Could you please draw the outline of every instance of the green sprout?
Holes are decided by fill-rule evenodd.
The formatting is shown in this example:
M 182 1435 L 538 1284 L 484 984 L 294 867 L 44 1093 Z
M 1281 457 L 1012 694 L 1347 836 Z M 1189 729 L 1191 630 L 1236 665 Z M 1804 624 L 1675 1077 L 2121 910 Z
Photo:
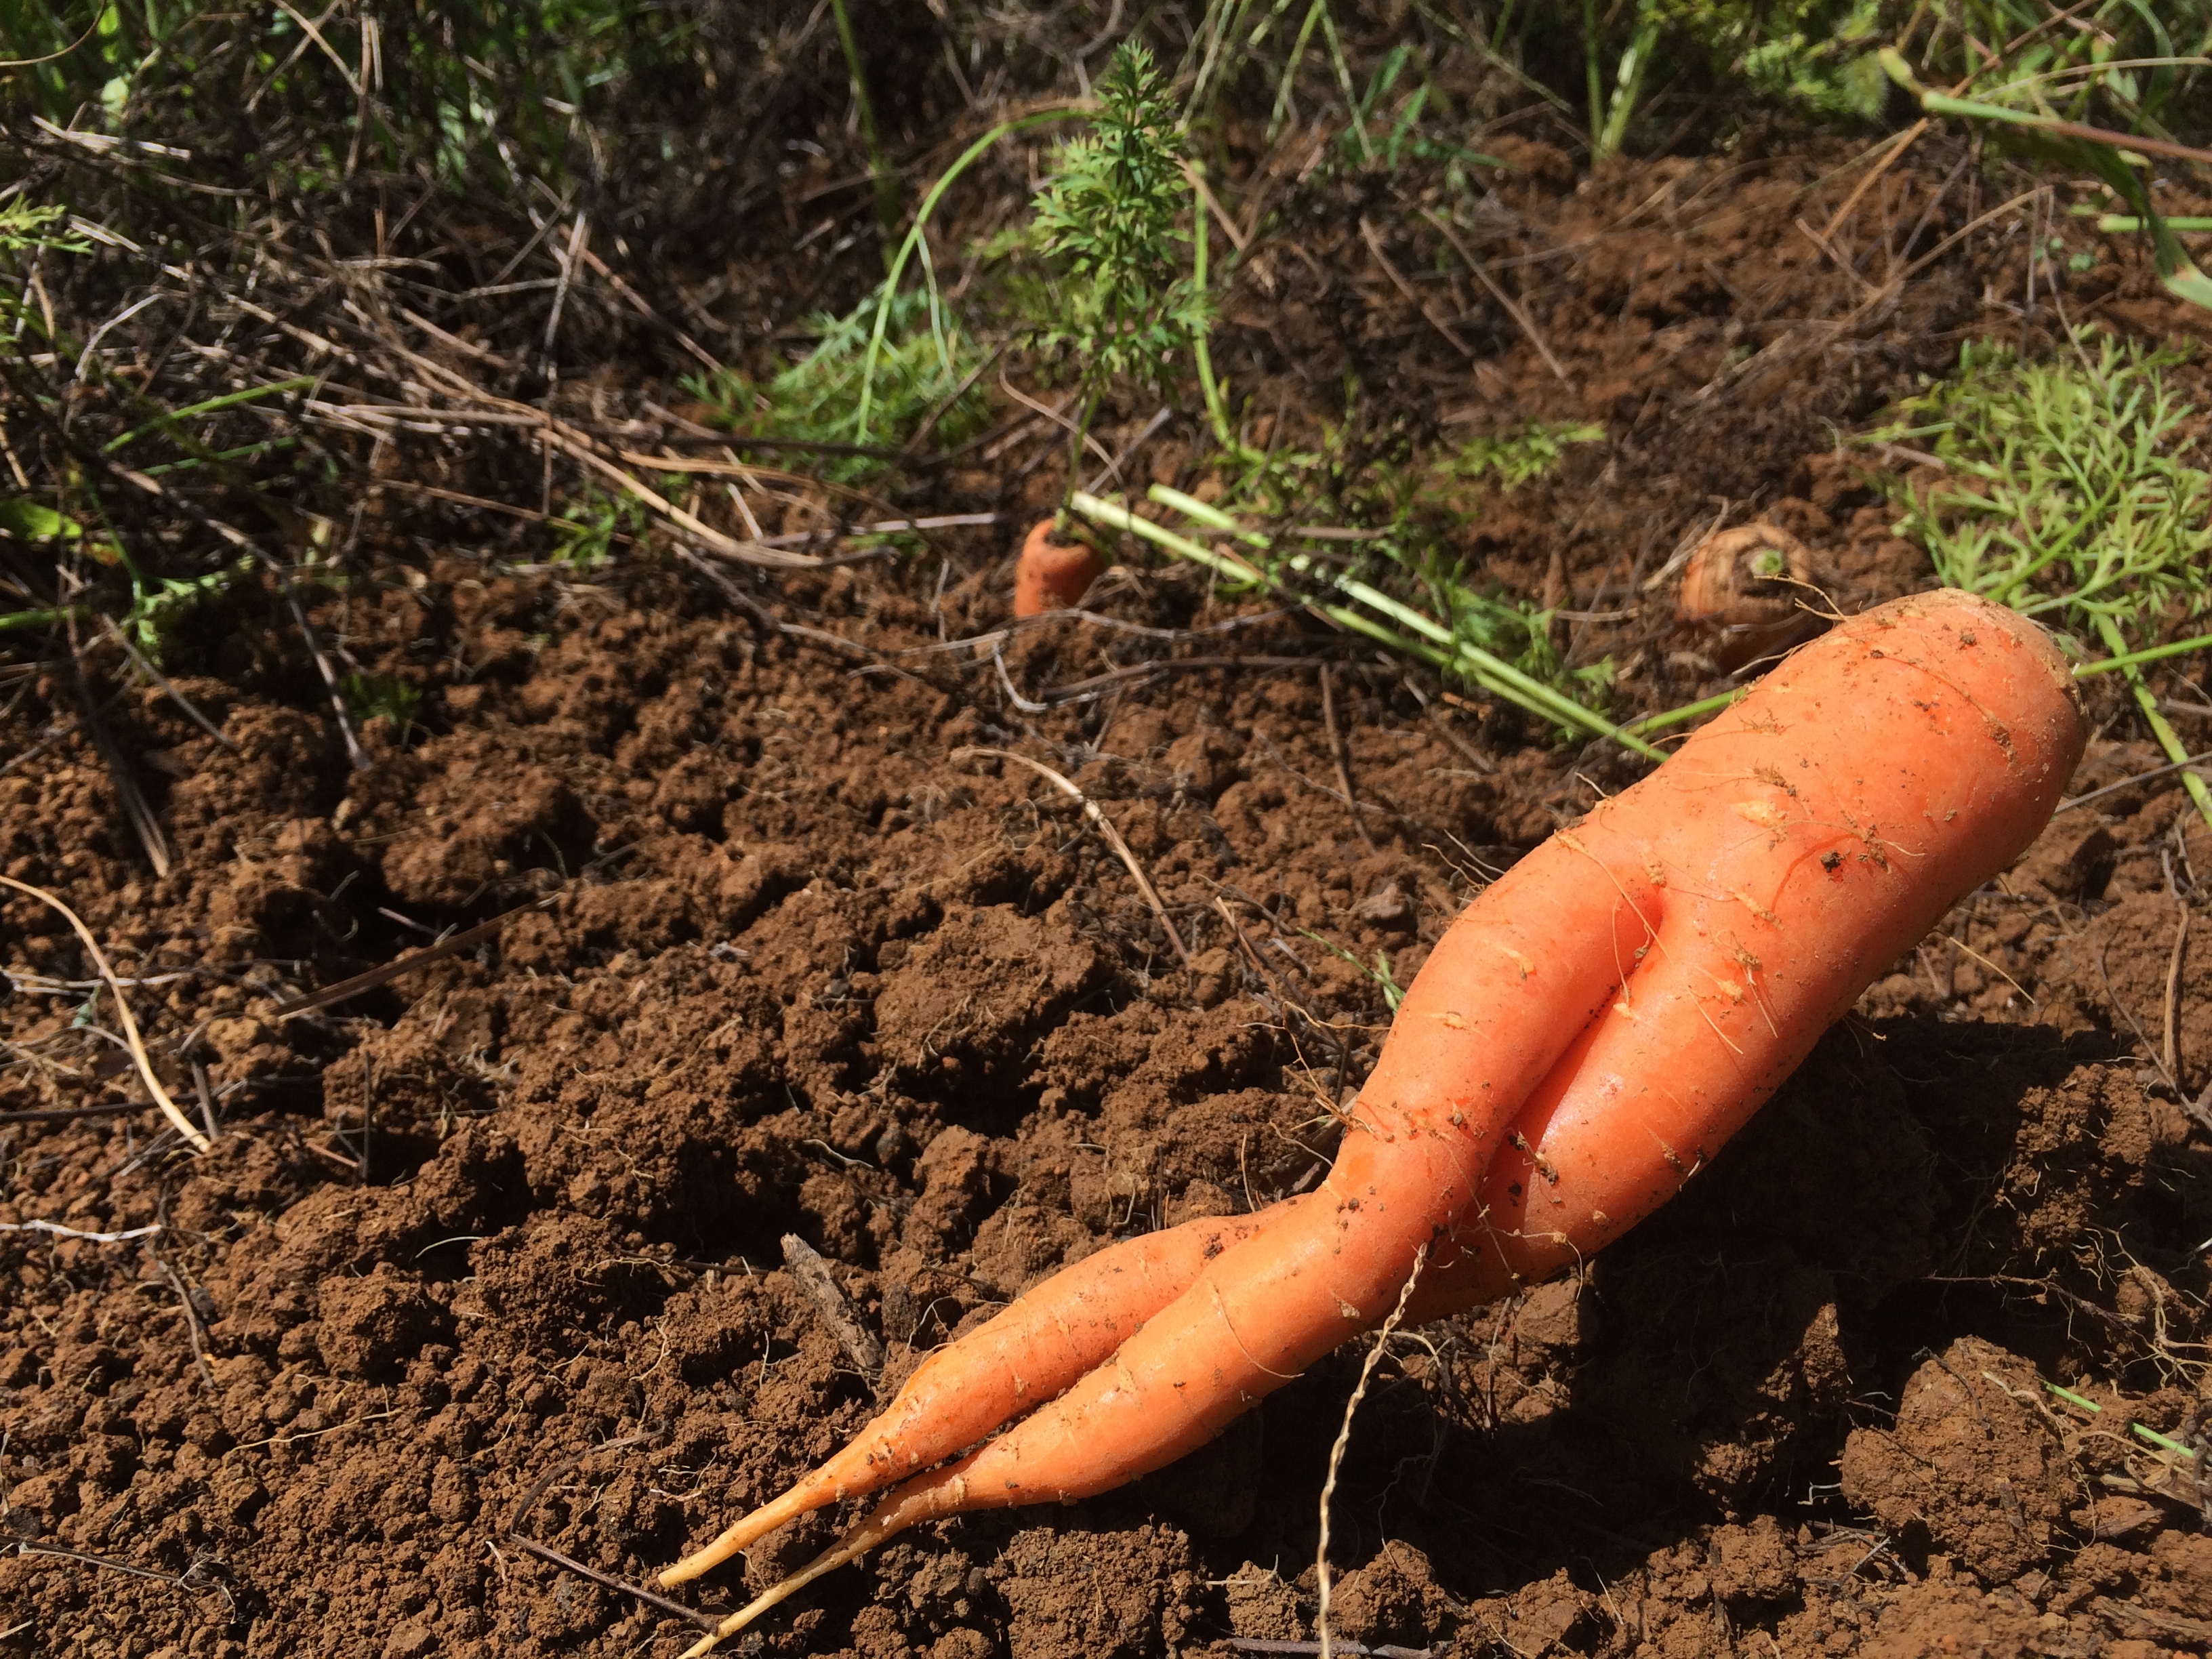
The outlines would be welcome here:
M 1311 930 L 1300 928 L 1303 936 L 1316 943 L 1351 964 L 1378 988 L 1389 1012 L 1395 1015 L 1405 996 L 1405 988 L 1397 982 L 1389 956 L 1384 950 L 1377 948 L 1371 965 L 1362 960 L 1354 951 Z
M 363 725 L 380 718 L 389 720 L 395 733 L 403 736 L 417 720 L 423 700 L 419 690 L 395 678 L 356 672 L 348 676 L 341 687 L 349 710 L 357 724 Z
M 1108 386 L 1122 378 L 1157 386 L 1204 334 L 1209 313 L 1204 287 L 1184 270 L 1183 246 L 1192 240 L 1177 222 L 1188 198 L 1184 138 L 1164 82 L 1142 45 L 1125 40 L 1097 89 L 1102 107 L 1091 130 L 1063 145 L 1054 173 L 1036 198 L 1032 242 L 1056 274 L 1054 310 L 1036 331 L 1035 345 L 1062 354 L 1074 363 L 1080 404 L 1071 441 L 1068 491 L 1076 490 L 1084 439 Z
M 570 504 L 548 523 L 558 543 L 549 557 L 578 576 L 597 572 L 611 561 L 617 538 L 632 539 L 645 530 L 645 508 L 635 497 L 626 495 L 611 497 L 588 488 L 580 499 Z
M 1531 422 L 1470 440 L 1432 470 L 1438 478 L 1470 483 L 1492 479 L 1508 491 L 1549 474 L 1562 462 L 1571 447 L 1605 441 L 1606 430 L 1601 425 L 1576 422 L 1546 423 Z

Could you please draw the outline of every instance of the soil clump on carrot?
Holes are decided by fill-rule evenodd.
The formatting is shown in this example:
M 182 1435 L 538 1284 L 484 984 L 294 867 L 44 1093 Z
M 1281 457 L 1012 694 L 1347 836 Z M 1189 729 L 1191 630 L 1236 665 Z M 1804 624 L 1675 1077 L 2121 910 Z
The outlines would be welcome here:
M 139 1238 L 0 1232 L 0 1651 L 540 1656 L 672 1653 L 694 1632 L 519 1547 L 513 1531 L 635 1584 L 843 1445 L 933 1346 L 1114 1239 L 1310 1190 L 1389 1018 L 1376 963 L 1403 986 L 1470 890 L 1622 780 L 1499 708 L 1423 708 L 1394 672 L 1338 675 L 1332 743 L 1314 672 L 1204 668 L 1128 678 L 1035 725 L 1130 842 L 1193 945 L 1188 965 L 1073 805 L 1014 769 L 946 757 L 1024 732 L 994 678 L 919 652 L 1006 621 L 1005 530 L 957 539 L 952 568 L 851 567 L 779 581 L 763 620 L 665 561 L 609 570 L 586 590 L 446 556 L 314 613 L 367 664 L 422 691 L 421 726 L 368 723 L 368 769 L 351 772 L 307 657 L 248 583 L 213 612 L 201 666 L 177 681 L 234 750 L 149 695 L 106 715 L 147 775 L 179 867 L 151 878 L 82 733 L 0 780 L 3 868 L 60 884 L 190 1029 L 225 1132 L 198 1162 L 149 1163 L 152 1115 L 0 1124 L 0 1219 Z M 2144 1487 L 2125 1425 L 2191 1432 L 2212 1221 L 2212 1139 L 2156 1071 L 2171 979 L 2180 1095 L 2212 1080 L 2212 935 L 2200 913 L 2170 976 L 2178 911 L 2165 871 L 2212 870 L 2169 775 L 2062 815 L 2004 881 L 1962 903 L 1678 1199 L 1579 1273 L 1400 1343 L 1364 1403 L 1335 1503 L 1338 1635 L 1468 1655 L 2039 1652 L 2143 1659 L 2212 1638 L 2212 1543 L 2188 1503 Z M 1583 458 L 1486 513 L 1469 533 L 1502 583 L 1568 599 L 1620 582 L 1651 526 L 1732 495 L 1821 550 L 1846 611 L 1911 589 L 1922 562 L 1826 434 L 1944 362 L 1980 279 L 1940 265 L 1869 350 L 1839 351 L 1822 375 L 1747 363 L 1726 397 L 1692 402 L 1736 351 L 1733 323 L 1780 294 L 1720 280 L 1754 269 L 1825 282 L 1790 224 L 1797 189 L 1835 158 L 1776 154 L 1690 258 L 1680 227 L 1628 226 L 1559 276 L 1549 342 L 1583 374 L 1579 403 L 1625 433 L 1613 483 Z M 745 1654 L 1140 1659 L 1313 1634 L 1315 1498 L 1358 1358 L 1339 1352 L 1184 1462 L 1072 1509 L 985 1514 L 908 1534 L 744 1638 Z M 1449 422 L 1468 374 L 1328 241 L 1358 217 L 1343 203 L 1314 232 L 1326 277 L 1264 319 L 1251 291 L 1224 306 L 1224 371 L 1294 396 L 1364 353 L 1410 422 Z M 1586 190 L 1525 143 L 1517 199 L 1564 246 L 1659 192 L 1691 224 L 1723 161 L 1628 167 Z M 283 1018 L 284 997 L 523 906 L 499 937 L 333 1007 Z M 1006 680 L 1030 695 L 1124 666 L 1073 623 L 1011 638 Z M 690 1603 L 722 1611 L 823 1548 L 837 1517 L 817 1513 L 773 1535 Z M 887 1358 L 865 1376 L 779 1250 L 787 1231 L 813 1245 Z M 30 905 L 0 906 L 0 963 L 75 984 L 75 947 Z M 1540 358 L 1501 322 L 1492 398 L 1562 398 Z M 1170 570 L 1128 601 L 1148 625 L 1211 618 L 1202 582 Z M 79 1002 L 21 993 L 0 1008 L 11 1042 L 53 1040 Z M 1033 514 L 1061 485 L 1047 469 L 1018 487 L 953 476 L 956 499 Z M 2148 744 L 2094 744 L 2077 793 L 2151 770 Z M 1656 704 L 1711 685 L 1660 650 L 1628 682 Z M 0 1115 L 55 1104 L 34 1068 L 0 1086 Z M 1287 620 L 1239 641 L 1255 653 L 1312 646 Z M 135 1577 L 39 1549 L 73 1551 L 173 1576 Z M 41 720 L 75 708 L 61 684 L 34 697 Z

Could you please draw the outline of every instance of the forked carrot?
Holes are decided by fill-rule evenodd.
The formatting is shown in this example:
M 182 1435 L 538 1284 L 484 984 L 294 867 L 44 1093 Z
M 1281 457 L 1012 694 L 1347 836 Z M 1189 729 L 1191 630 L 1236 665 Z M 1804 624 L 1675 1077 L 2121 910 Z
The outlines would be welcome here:
M 1095 1253 L 1036 1286 L 980 1328 L 931 1355 L 908 1379 L 891 1403 L 842 1451 L 781 1496 L 740 1519 L 708 1546 L 659 1575 L 665 1587 L 701 1576 L 788 1521 L 843 1498 L 866 1496 L 966 1449 L 1024 1410 L 1057 1395 L 1115 1352 L 1150 1316 L 1187 1289 L 1213 1255 L 1257 1234 L 1279 1212 L 1272 1210 L 1243 1217 L 1206 1218 L 1130 1239 Z
M 2080 755 L 2085 734 L 2071 676 L 2040 629 L 2008 611 L 1948 591 L 1880 607 L 1794 654 L 1654 774 L 1549 841 L 1484 893 L 1449 930 L 1407 994 L 1334 1170 L 1316 1193 L 1267 1212 L 1255 1234 L 1194 1264 L 1185 1252 L 1162 1265 L 1191 1272 L 1186 1290 L 1151 1310 L 1170 1271 L 1145 1281 L 1134 1333 L 1063 1394 L 972 1454 L 907 1481 L 834 1548 L 742 1610 L 690 1651 L 698 1655 L 805 1584 L 914 1523 L 976 1509 L 1078 1498 L 1105 1490 L 1176 1458 L 1389 1309 L 1423 1245 L 1431 1252 L 1413 1317 L 1436 1317 L 1589 1253 L 1662 1203 L 1768 1097 L 1832 1022 L 1962 894 L 2008 864 L 2040 830 Z M 898 1426 L 902 1444 L 864 1435 L 871 1458 L 915 1469 L 973 1433 L 988 1411 L 980 1401 L 951 1433 Z M 988 1410 L 1019 1409 L 1001 1390 Z

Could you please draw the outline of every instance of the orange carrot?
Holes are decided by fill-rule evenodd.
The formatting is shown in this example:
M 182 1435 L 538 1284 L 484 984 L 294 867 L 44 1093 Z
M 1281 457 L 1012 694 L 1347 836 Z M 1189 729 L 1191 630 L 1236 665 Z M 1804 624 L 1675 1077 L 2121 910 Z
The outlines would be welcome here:
M 1203 1218 L 1130 1239 L 1094 1253 L 1036 1285 L 982 1326 L 933 1353 L 907 1380 L 892 1403 L 842 1451 L 774 1501 L 742 1517 L 711 1544 L 660 1574 L 662 1585 L 673 1585 L 702 1575 L 790 1520 L 839 1500 L 867 1495 L 965 1449 L 1024 1410 L 1054 1396 L 1109 1356 L 1158 1310 L 1184 1292 L 1212 1257 L 1261 1231 L 1279 1210 L 1253 1215 Z
M 1832 1021 L 1960 896 L 2007 865 L 2039 831 L 2080 755 L 2085 734 L 2071 677 L 2041 629 L 2007 610 L 1946 592 L 1881 607 L 1802 649 L 1652 775 L 1530 854 L 1462 914 L 1409 989 L 1332 1173 L 1316 1193 L 1274 1211 L 1262 1231 L 1202 1264 L 1193 1283 L 1057 1399 L 969 1455 L 908 1481 L 832 1550 L 727 1620 L 698 1654 L 802 1585 L 915 1522 L 977 1509 L 1083 1497 L 1119 1485 L 1204 1443 L 1254 1401 L 1386 1314 L 1425 1249 L 1431 1265 L 1419 1316 L 1463 1307 L 1600 1245 L 1664 1201 L 1771 1094 Z
M 1014 615 L 1022 618 L 1079 604 L 1106 565 L 1095 548 L 1082 541 L 1061 542 L 1055 538 L 1055 520 L 1040 521 L 1029 532 L 1018 558 L 1015 574 Z

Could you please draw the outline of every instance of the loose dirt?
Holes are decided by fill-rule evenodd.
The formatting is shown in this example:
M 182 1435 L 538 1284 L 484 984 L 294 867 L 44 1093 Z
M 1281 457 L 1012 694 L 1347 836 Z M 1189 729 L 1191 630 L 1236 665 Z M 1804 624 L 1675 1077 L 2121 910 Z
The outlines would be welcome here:
M 1312 1183 L 1388 1022 L 1386 998 L 1480 883 L 1631 774 L 1493 709 L 1419 700 L 1399 669 L 1338 655 L 1330 692 L 1347 765 L 1340 777 L 1314 667 L 1127 672 L 1043 715 L 1018 702 L 1139 660 L 1126 631 L 1064 618 L 990 648 L 947 647 L 1006 621 L 1005 529 L 915 559 L 726 589 L 647 553 L 588 583 L 428 553 L 319 604 L 316 626 L 422 696 L 416 724 L 370 721 L 355 771 L 280 600 L 236 587 L 175 684 L 224 734 L 212 738 L 155 691 L 106 714 L 175 850 L 173 874 L 151 877 L 91 741 L 80 733 L 0 777 L 0 871 L 64 891 L 131 978 L 141 1020 L 203 1070 L 222 1133 L 205 1158 L 182 1157 L 151 1112 L 0 1126 L 0 1654 L 672 1655 L 688 1627 L 542 1554 L 638 1583 L 842 1443 L 926 1352 L 1054 1269 L 1132 1231 L 1263 1204 Z M 2212 930 L 2194 893 L 2212 853 L 2164 779 L 2076 808 L 1891 975 L 1683 1197 L 1571 1279 L 1397 1341 L 1361 1409 L 1334 1509 L 1340 1637 L 1473 1654 L 2164 1656 L 2212 1641 L 2212 1546 L 2190 1463 L 2130 1431 L 2203 1435 L 2212 1134 L 2190 1108 L 2212 1073 Z M 1350 254 L 1358 204 L 1321 202 L 1310 265 L 1249 268 L 1229 306 L 1224 371 L 1336 396 L 1334 353 L 1427 367 L 1395 392 L 1409 427 L 1449 432 L 1467 400 L 1613 422 L 1620 440 L 1484 512 L 1468 550 L 1522 591 L 1595 589 L 1663 564 L 1666 537 L 1747 499 L 1820 551 L 1846 609 L 1925 580 L 1827 434 L 1948 362 L 1981 290 L 1960 266 L 1812 343 L 1761 320 L 1847 278 L 1791 226 L 1831 157 L 1785 151 L 1626 171 L 1577 190 L 1565 158 L 1523 143 L 1504 207 L 1590 251 L 1562 270 L 1539 319 L 1571 388 L 1504 317 L 1472 371 Z M 1128 1659 L 1314 1635 L 1316 1497 L 1358 1358 L 1336 1355 L 1187 1462 L 1084 1505 L 981 1516 L 911 1534 L 769 1618 L 738 1652 Z M 49 915 L 0 905 L 3 1113 L 137 1097 L 77 946 Z M 1192 952 L 1188 964 L 1072 802 L 968 744 L 1017 747 L 1060 764 L 1128 838 Z M 1200 627 L 1236 616 L 1187 571 L 1129 568 L 1091 602 L 1124 623 Z M 283 1000 L 511 910 L 500 935 L 336 1005 L 286 1018 Z M 781 1255 L 786 1232 L 815 1246 L 886 1363 L 865 1376 Z M 1720 682 L 1633 622 L 1615 626 L 1629 687 L 1655 707 Z M 834 1514 L 775 1534 L 692 1603 L 723 1610 L 824 1544 Z M 1213 656 L 1310 653 L 1312 628 L 1249 616 Z M 2147 746 L 2100 742 L 2077 793 L 2149 769 Z M 2158 320 L 2139 271 L 2106 296 Z M 48 712 L 76 707 L 61 680 L 30 692 Z

